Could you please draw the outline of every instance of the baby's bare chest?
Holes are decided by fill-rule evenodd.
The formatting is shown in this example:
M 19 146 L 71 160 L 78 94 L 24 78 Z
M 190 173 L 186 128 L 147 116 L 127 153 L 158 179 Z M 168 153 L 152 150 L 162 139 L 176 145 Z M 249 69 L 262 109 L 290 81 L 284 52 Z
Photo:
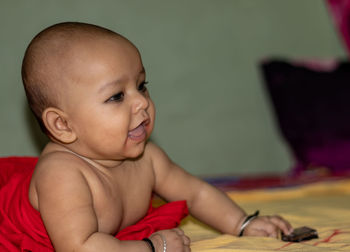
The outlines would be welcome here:
M 94 178 L 90 178 L 94 208 L 98 222 L 99 230 L 105 232 L 113 234 L 128 226 L 133 224 L 145 216 L 150 204 L 152 193 L 152 180 L 146 173 L 142 174 L 133 172 L 120 173 L 116 172 L 113 176 L 95 176 Z

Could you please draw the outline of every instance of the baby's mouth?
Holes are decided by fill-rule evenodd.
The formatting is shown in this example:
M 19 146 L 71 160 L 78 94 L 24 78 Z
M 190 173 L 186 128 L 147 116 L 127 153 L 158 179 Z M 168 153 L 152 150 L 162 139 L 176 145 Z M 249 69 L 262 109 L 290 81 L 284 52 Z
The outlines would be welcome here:
M 144 139 L 146 135 L 146 131 L 145 127 L 146 121 L 143 121 L 139 126 L 128 132 L 128 137 L 133 140 L 142 140 Z

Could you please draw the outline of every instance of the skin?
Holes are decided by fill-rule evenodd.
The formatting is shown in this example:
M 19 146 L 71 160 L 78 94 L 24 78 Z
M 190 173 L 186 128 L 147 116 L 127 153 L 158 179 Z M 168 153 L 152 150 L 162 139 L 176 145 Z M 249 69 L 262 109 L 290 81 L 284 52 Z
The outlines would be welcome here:
M 153 129 L 155 118 L 155 108 L 144 83 L 146 76 L 138 50 L 126 39 L 116 36 L 98 36 L 73 44 L 69 60 L 69 68 L 63 81 L 51 88 L 60 95 L 58 106 L 45 109 L 42 116 L 44 122 L 51 135 L 51 142 L 44 148 L 32 178 L 29 191 L 29 198 L 32 206 L 40 212 L 46 228 L 56 251 L 151 251 L 144 241 L 120 241 L 113 237 L 118 231 L 137 222 L 145 215 L 153 192 L 168 201 L 186 200 L 191 214 L 211 226 L 224 233 L 238 235 L 240 226 L 246 217 L 245 212 L 222 192 L 188 173 L 169 159 L 164 151 L 148 139 Z M 258 217 L 247 226 L 244 235 L 277 237 L 279 229 L 288 234 L 291 230 L 290 224 L 279 216 Z M 161 233 L 167 240 L 167 251 L 190 251 L 190 239 L 179 229 L 159 231 L 150 237 L 157 251 L 162 251 L 162 240 L 157 233 Z

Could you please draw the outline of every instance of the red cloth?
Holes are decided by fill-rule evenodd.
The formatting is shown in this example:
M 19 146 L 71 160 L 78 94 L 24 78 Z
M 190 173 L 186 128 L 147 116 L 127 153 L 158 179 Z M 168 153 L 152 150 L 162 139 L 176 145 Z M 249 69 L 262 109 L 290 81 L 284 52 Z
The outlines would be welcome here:
M 0 158 L 0 251 L 23 251 L 46 252 L 54 250 L 40 216 L 40 213 L 31 206 L 28 196 L 28 191 L 31 177 L 38 159 L 34 157 L 9 157 L 5 158 Z M 140 240 L 151 235 L 154 232 L 161 230 L 174 228 L 179 225 L 180 221 L 188 214 L 187 206 L 185 201 L 179 201 L 166 204 L 157 208 L 150 207 L 145 217 L 137 223 L 120 231 L 115 237 L 121 240 Z

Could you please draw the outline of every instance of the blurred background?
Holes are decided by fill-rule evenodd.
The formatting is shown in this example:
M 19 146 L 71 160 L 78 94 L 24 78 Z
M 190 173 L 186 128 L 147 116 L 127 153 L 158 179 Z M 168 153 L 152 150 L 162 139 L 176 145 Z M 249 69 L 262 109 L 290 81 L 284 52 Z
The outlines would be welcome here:
M 264 88 L 262 75 L 259 66 L 262 60 L 272 57 L 283 57 L 291 59 L 335 59 L 344 58 L 346 54 L 324 1 L 316 0 L 216 0 L 179 0 L 175 1 L 163 0 L 74 0 L 33 0 L 29 1 L 11 0 L 1 0 L 0 8 L 0 156 L 37 156 L 47 139 L 40 131 L 27 106 L 20 73 L 21 61 L 26 47 L 35 34 L 51 24 L 66 21 L 76 21 L 92 23 L 109 28 L 127 37 L 138 47 L 142 55 L 151 94 L 157 108 L 156 127 L 151 138 L 164 149 L 174 161 L 195 175 L 218 175 L 233 174 L 238 175 L 284 173 L 290 169 L 293 159 L 290 149 L 281 136 L 269 98 Z

